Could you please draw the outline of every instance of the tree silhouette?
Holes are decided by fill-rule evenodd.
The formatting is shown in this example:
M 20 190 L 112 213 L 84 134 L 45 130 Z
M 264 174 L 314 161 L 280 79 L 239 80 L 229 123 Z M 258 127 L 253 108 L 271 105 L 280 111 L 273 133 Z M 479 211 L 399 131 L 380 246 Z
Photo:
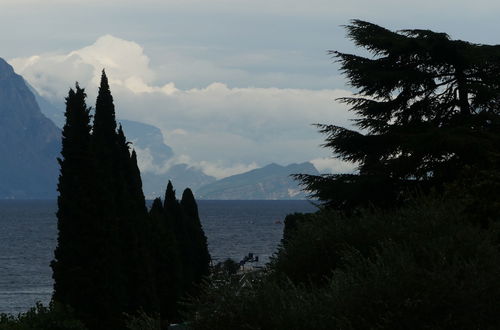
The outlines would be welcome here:
M 181 203 L 176 199 L 173 185 L 169 182 L 165 195 L 165 204 L 156 198 L 149 214 L 147 210 L 135 150 L 131 152 L 121 125 L 117 128 L 113 100 L 106 75 L 103 70 L 96 105 L 93 126 L 90 125 L 90 110 L 85 103 L 86 94 L 77 84 L 75 90 L 70 89 L 66 102 L 66 123 L 63 129 L 62 149 L 60 163 L 61 171 L 58 187 L 58 242 L 53 263 L 54 293 L 53 300 L 74 309 L 76 315 L 89 329 L 121 329 L 125 327 L 125 314 L 132 315 L 141 312 L 151 314 L 159 312 L 164 321 L 180 320 L 178 303 L 181 297 L 194 292 L 194 287 L 207 274 L 210 260 L 205 237 L 199 219 L 196 203 L 190 190 L 186 190 Z
M 465 166 L 493 166 L 491 161 L 499 151 L 500 57 L 500 46 L 479 45 L 457 40 L 451 40 L 448 35 L 427 30 L 405 30 L 394 32 L 364 21 L 356 20 L 346 27 L 349 37 L 355 44 L 367 50 L 374 56 L 370 58 L 333 51 L 329 52 L 341 63 L 341 69 L 357 92 L 354 96 L 339 99 L 351 107 L 358 117 L 355 121 L 360 131 L 356 131 L 333 125 L 318 125 L 321 132 L 327 135 L 324 146 L 332 149 L 336 156 L 358 164 L 359 173 L 316 176 L 306 175 L 296 175 L 309 191 L 328 206 L 338 209 L 348 210 L 358 205 L 372 203 L 381 206 L 392 206 L 405 200 L 405 191 L 412 189 L 427 190 L 431 188 L 440 188 L 445 183 L 456 179 Z
M 97 252 L 97 248 L 95 244 L 95 209 L 93 205 L 92 196 L 95 185 L 94 176 L 95 160 L 91 151 L 90 138 L 90 110 L 85 103 L 86 93 L 77 83 L 74 90 L 70 89 L 67 97 L 65 114 L 66 120 L 62 133 L 62 144 L 61 157 L 58 161 L 60 165 L 58 208 L 57 214 L 59 235 L 51 266 L 53 270 L 54 288 L 53 299 L 65 305 L 72 306 L 78 313 L 79 317 L 85 318 L 95 313 L 93 302 L 94 297 L 99 294 L 94 284 L 101 275 L 92 271 L 95 256 Z
M 207 240 L 202 228 L 199 216 L 197 204 L 191 189 L 186 188 L 183 193 L 180 204 L 182 208 L 186 239 L 188 246 L 189 271 L 191 273 L 190 278 L 192 278 L 191 286 L 201 283 L 202 279 L 209 275 L 209 267 L 211 258 L 208 251 Z

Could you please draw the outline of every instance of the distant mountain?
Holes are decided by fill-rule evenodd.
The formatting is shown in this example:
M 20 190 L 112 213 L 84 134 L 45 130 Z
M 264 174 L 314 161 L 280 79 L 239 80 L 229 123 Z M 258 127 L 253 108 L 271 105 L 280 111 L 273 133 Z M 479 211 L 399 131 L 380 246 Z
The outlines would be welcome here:
M 50 101 L 43 97 L 25 80 L 26 84 L 35 97 L 35 99 L 42 113 L 54 123 L 55 123 L 57 127 L 62 128 L 65 123 L 65 118 L 64 114 L 65 110 L 65 104 L 63 99 L 61 99 L 61 103 L 57 106 L 50 102 Z M 69 85 L 68 88 L 69 91 Z
M 133 121 L 123 120 L 117 120 L 122 126 L 128 141 L 132 142 L 132 147 L 136 149 L 146 150 L 152 156 L 152 166 L 161 167 L 174 156 L 174 152 L 169 146 L 164 143 L 163 136 L 160 129 L 154 126 Z
M 16 74 L 13 69 L 7 62 L 0 58 L 0 153 L 2 157 L 0 164 L 0 198 L 54 198 L 56 194 L 56 184 L 58 176 L 58 166 L 56 158 L 59 154 L 61 133 L 54 123 L 42 114 L 34 96 L 22 77 Z
M 164 143 L 162 131 L 154 126 L 137 122 L 124 120 L 120 120 L 128 140 L 132 142 L 132 146 L 138 153 L 138 161 L 141 168 L 141 175 L 143 183 L 143 189 L 144 193 L 147 198 L 163 197 L 169 179 L 174 184 L 174 188 L 181 193 L 184 189 L 188 187 L 194 190 L 203 185 L 209 183 L 214 182 L 216 179 L 203 173 L 202 171 L 190 167 L 186 164 L 178 164 L 170 166 L 168 163 L 174 155 L 172 149 Z
M 246 199 L 261 200 L 292 199 L 305 199 L 306 195 L 296 181 L 289 175 L 300 173 L 318 175 L 319 173 L 315 167 L 309 162 L 298 164 L 291 164 L 287 166 L 282 166 L 274 163 L 261 168 L 244 173 L 228 177 L 203 186 L 196 190 L 196 196 L 201 199 L 242 200 Z
M 172 181 L 176 190 L 182 192 L 187 186 L 194 190 L 203 185 L 216 181 L 214 177 L 206 175 L 202 171 L 189 167 L 185 164 L 180 164 L 169 166 L 168 162 L 174 157 L 174 153 L 171 147 L 165 144 L 161 130 L 155 126 L 134 121 L 118 119 L 118 121 L 122 126 L 128 141 L 132 142 L 132 148 L 136 149 L 138 156 L 138 161 L 141 172 L 144 193 L 147 198 L 153 198 L 163 196 L 168 180 Z M 62 101 L 60 106 L 52 103 L 37 93 L 35 89 L 28 85 L 28 86 L 34 94 L 42 112 L 60 127 L 64 126 L 64 109 Z
M 189 167 L 185 164 L 178 164 L 171 167 L 168 171 L 163 174 L 157 174 L 150 172 L 142 172 L 141 175 L 143 183 L 143 188 L 146 198 L 151 199 L 157 197 L 163 197 L 168 181 L 172 181 L 174 188 L 177 192 L 177 197 L 180 198 L 184 189 L 189 187 L 194 191 L 204 185 L 217 181 L 214 177 L 206 175 L 200 170 Z
M 125 134 L 136 150 L 138 155 L 138 162 L 141 172 L 144 194 L 148 198 L 162 197 L 168 181 L 171 180 L 179 195 L 186 187 L 190 187 L 195 193 L 197 198 L 210 199 L 305 199 L 306 195 L 296 181 L 291 178 L 290 174 L 300 173 L 319 174 L 315 167 L 310 163 L 294 164 L 283 166 L 273 164 L 241 174 L 222 179 L 217 181 L 214 177 L 207 175 L 200 170 L 184 164 L 170 164 L 175 154 L 171 148 L 165 144 L 161 130 L 154 126 L 138 122 L 118 119 L 118 121 L 122 124 Z M 43 113 L 61 127 L 64 123 L 64 111 L 63 102 L 59 105 L 55 105 L 40 95 L 28 85 L 32 90 Z

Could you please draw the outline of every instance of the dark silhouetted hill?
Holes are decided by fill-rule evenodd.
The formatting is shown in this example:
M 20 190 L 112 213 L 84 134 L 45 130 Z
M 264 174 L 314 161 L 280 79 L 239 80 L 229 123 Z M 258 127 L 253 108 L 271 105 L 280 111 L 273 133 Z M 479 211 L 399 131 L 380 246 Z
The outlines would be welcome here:
M 56 159 L 59 154 L 61 133 L 54 123 L 42 114 L 33 94 L 21 76 L 16 74 L 13 69 L 7 62 L 0 58 L 0 151 L 2 158 L 0 165 L 0 198 L 56 198 L 56 185 L 58 174 L 58 165 Z

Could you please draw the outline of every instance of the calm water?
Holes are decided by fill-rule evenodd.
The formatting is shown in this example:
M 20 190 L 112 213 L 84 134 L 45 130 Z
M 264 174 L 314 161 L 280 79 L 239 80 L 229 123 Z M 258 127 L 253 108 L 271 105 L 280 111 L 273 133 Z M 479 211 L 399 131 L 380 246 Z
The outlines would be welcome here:
M 0 313 L 16 313 L 23 312 L 34 305 L 35 301 L 49 302 L 52 290 L 51 270 L 49 264 L 52 259 L 57 237 L 56 216 L 56 201 L 10 201 L 0 200 Z M 282 235 L 283 225 L 275 222 L 282 221 L 287 214 L 295 212 L 312 212 L 316 208 L 307 201 L 198 201 L 202 224 L 208 239 L 210 253 L 215 262 L 229 257 L 239 261 L 250 252 L 259 256 L 262 265 L 266 262 L 275 250 Z

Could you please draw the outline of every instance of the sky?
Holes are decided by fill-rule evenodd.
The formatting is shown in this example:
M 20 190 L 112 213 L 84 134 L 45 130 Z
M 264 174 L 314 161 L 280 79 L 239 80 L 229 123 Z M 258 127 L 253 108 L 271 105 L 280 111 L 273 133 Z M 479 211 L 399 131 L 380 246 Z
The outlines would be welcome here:
M 273 162 L 284 165 L 295 162 L 311 161 L 323 172 L 351 172 L 354 166 L 335 159 L 329 150 L 319 147 L 324 139 L 311 124 L 322 123 L 350 126 L 354 115 L 335 99 L 353 93 L 331 57 L 326 54 L 328 50 L 362 53 L 345 36 L 344 26 L 352 19 L 362 19 L 394 30 L 413 28 L 429 29 L 448 33 L 453 38 L 488 44 L 499 44 L 498 21 L 500 2 L 483 0 L 469 1 L 435 0 L 431 1 L 359 0 L 344 1 L 322 0 L 143 0 L 139 1 L 117 0 L 0 0 L 0 57 L 5 59 L 42 95 L 57 105 L 62 105 L 68 90 L 77 81 L 87 89 L 89 106 L 94 104 L 101 69 L 106 69 L 119 118 L 139 121 L 157 126 L 163 132 L 166 144 L 173 148 L 178 162 L 185 162 L 219 178 L 269 164 Z

